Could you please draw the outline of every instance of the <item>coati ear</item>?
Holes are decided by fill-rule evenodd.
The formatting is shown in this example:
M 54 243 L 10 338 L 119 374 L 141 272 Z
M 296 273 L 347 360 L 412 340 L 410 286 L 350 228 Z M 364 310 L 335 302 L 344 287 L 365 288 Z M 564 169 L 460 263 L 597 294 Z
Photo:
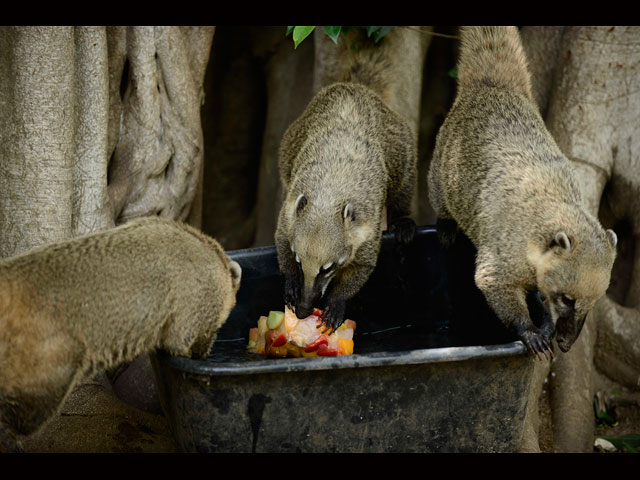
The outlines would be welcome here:
M 606 235 L 609 242 L 610 243 L 612 248 L 616 248 L 617 242 L 617 237 L 616 233 L 612 230 L 611 229 L 607 229 L 606 231 Z
M 240 286 L 242 275 L 242 269 L 240 265 L 232 259 L 229 263 L 229 267 L 231 275 L 233 288 L 237 290 Z
M 306 205 L 307 204 L 307 200 L 304 194 L 300 194 L 297 198 L 294 204 L 294 211 L 297 217 L 298 214 L 299 215 Z
M 344 208 L 343 211 L 343 218 L 346 222 L 348 220 L 352 222 L 355 221 L 355 213 L 353 205 L 351 203 L 347 203 Z
M 559 247 L 567 251 L 571 250 L 571 243 L 568 237 L 565 232 L 559 230 L 555 235 L 551 243 L 550 248 Z

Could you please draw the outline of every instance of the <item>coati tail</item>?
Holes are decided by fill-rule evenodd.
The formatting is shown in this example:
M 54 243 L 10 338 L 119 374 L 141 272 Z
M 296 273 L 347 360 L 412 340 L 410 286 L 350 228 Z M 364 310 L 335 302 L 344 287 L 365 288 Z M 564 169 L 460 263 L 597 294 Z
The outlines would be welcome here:
M 458 65 L 458 87 L 463 88 L 477 82 L 488 82 L 514 89 L 532 100 L 531 84 L 526 55 L 522 46 L 520 35 L 517 28 L 513 26 L 472 26 L 468 27 L 460 27 L 460 47 Z

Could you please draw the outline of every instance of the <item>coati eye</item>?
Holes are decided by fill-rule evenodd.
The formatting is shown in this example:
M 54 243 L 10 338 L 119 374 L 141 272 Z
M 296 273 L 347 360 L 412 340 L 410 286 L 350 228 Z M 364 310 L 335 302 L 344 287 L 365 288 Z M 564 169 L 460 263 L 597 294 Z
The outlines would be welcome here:
M 561 303 L 566 307 L 569 308 L 574 308 L 575 306 L 575 299 L 563 294 L 561 294 L 559 298 Z

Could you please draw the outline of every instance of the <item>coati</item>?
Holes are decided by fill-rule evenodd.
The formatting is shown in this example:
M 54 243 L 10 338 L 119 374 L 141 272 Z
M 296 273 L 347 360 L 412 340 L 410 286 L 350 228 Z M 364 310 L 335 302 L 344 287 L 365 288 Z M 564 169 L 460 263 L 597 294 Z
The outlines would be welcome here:
M 551 342 L 555 329 L 557 345 L 564 352 L 568 351 L 580 332 L 588 312 L 607 289 L 616 252 L 617 237 L 612 230 L 604 230 L 596 219 L 586 209 L 569 161 L 561 152 L 545 126 L 532 97 L 527 62 L 516 27 L 461 27 L 458 69 L 458 90 L 453 104 L 438 134 L 428 177 L 429 198 L 437 216 L 437 226 L 443 243 L 447 244 L 454 240 L 457 229 L 467 235 L 477 249 L 475 282 L 500 320 L 519 337 L 530 351 L 538 355 L 552 355 Z M 536 289 L 540 291 L 551 314 L 548 321 L 539 329 L 532 322 L 525 301 L 526 293 Z
M 316 94 L 300 117 L 289 126 L 282 139 L 279 151 L 279 167 L 284 196 L 275 235 L 279 266 L 285 280 L 285 301 L 301 319 L 311 314 L 314 306 L 324 310 L 323 323 L 325 330 L 338 328 L 344 320 L 346 301 L 359 291 L 369 277 L 377 262 L 382 232 L 387 223 L 402 243 L 410 242 L 416 226 L 410 218 L 411 202 L 416 180 L 416 150 L 414 137 L 406 121 L 385 105 L 378 95 L 362 84 L 337 82 L 324 88 Z
M 233 307 L 241 277 L 241 266 L 228 258 L 217 241 L 184 224 L 157 217 L 139 219 L 109 230 L 35 248 L 23 254 L 0 261 L 0 450 L 19 450 L 18 436 L 33 434 L 50 417 L 55 414 L 78 381 L 156 349 L 163 349 L 174 355 L 207 357 L 218 331 Z

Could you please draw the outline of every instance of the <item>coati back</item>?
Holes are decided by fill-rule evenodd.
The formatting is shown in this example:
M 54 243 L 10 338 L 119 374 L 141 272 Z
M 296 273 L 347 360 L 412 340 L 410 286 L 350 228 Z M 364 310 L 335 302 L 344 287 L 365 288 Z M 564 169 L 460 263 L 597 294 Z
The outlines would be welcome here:
M 207 357 L 217 332 L 233 307 L 241 276 L 240 265 L 230 260 L 215 240 L 186 225 L 168 220 L 154 217 L 139 219 L 110 230 L 39 247 L 20 255 L 0 261 L 0 448 L 11 449 L 14 436 L 31 434 L 56 412 L 79 380 L 156 349 L 162 349 L 176 355 Z
M 321 90 L 312 100 L 304 112 L 285 132 L 279 151 L 279 168 L 285 197 L 279 216 L 275 238 L 280 268 L 285 278 L 285 302 L 293 307 L 300 318 L 310 315 L 313 307 L 323 308 L 325 326 L 336 328 L 343 322 L 346 301 L 359 291 L 375 267 L 379 251 L 382 232 L 387 221 L 399 226 L 409 216 L 416 177 L 416 157 L 415 140 L 405 120 L 388 108 L 376 94 L 362 84 L 336 83 Z
M 501 321 L 513 330 L 532 352 L 540 354 L 551 350 L 550 344 L 555 327 L 559 349 L 567 352 L 580 332 L 587 313 L 607 289 L 616 252 L 616 234 L 610 230 L 605 231 L 585 207 L 569 161 L 562 153 L 549 133 L 533 101 L 525 54 L 516 27 L 461 27 L 458 92 L 453 105 L 438 134 L 428 177 L 429 197 L 438 217 L 438 227 L 444 243 L 450 242 L 458 228 L 468 236 L 477 249 L 475 282 Z M 543 293 L 556 325 L 550 322 L 537 329 L 532 322 L 525 302 L 526 292 L 536 289 Z

